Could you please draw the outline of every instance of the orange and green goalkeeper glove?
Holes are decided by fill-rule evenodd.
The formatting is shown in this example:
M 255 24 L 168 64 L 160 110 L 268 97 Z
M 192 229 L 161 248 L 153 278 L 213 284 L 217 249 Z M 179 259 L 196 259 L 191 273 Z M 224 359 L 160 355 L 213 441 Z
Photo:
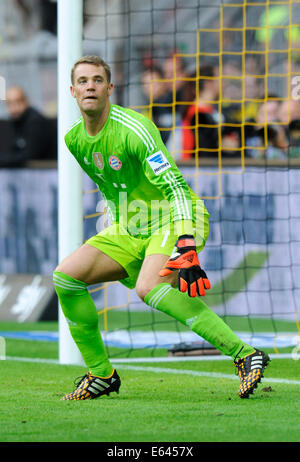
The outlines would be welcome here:
M 189 297 L 195 297 L 197 294 L 204 297 L 206 288 L 206 290 L 210 289 L 210 283 L 204 270 L 200 266 L 196 250 L 196 245 L 194 237 L 191 235 L 181 235 L 178 239 L 175 245 L 177 248 L 177 252 L 171 256 L 160 271 L 159 275 L 163 277 L 169 275 L 172 271 L 179 270 L 178 277 L 178 287 L 181 292 L 188 292 Z

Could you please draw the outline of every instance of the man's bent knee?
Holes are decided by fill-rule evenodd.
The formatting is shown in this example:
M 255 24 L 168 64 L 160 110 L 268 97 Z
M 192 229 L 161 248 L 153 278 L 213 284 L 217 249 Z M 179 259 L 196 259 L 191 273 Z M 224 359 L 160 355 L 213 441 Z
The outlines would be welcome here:
M 138 280 L 138 282 L 136 286 L 136 292 L 139 297 L 143 302 L 147 294 L 159 284 L 161 283 L 165 283 L 169 284 L 176 289 L 177 285 L 177 280 L 174 279 L 170 280 L 163 280 L 163 278 L 161 278 L 162 280 L 158 282 L 159 281 L 155 281 L 146 283 L 142 282 L 141 284 Z
M 148 293 L 154 288 L 152 285 L 138 284 L 137 284 L 136 288 L 136 292 L 139 298 L 143 301 Z
M 53 272 L 53 273 L 58 272 L 62 273 L 67 274 L 65 269 L 63 263 L 62 263 L 58 265 Z
M 74 278 L 72 274 L 72 271 L 69 271 L 68 267 L 62 263 L 58 265 L 53 272 L 53 276 L 58 273 L 62 273 L 61 274 L 70 278 Z M 83 279 L 82 282 L 84 282 Z

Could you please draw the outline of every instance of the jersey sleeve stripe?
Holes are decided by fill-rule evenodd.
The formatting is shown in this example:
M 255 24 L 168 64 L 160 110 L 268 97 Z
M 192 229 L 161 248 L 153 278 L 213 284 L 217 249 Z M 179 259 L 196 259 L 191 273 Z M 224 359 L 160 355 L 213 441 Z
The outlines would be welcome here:
M 173 179 L 174 183 L 179 190 L 182 196 L 187 219 L 192 219 L 190 212 L 190 211 L 187 200 L 186 195 L 182 187 L 183 186 L 179 184 L 177 179 L 176 178 L 175 174 L 171 171 L 169 172 L 168 172 L 171 177 L 173 177 Z
M 146 139 L 144 138 L 143 134 L 130 124 L 129 123 L 125 123 L 125 121 L 112 115 L 111 114 L 111 119 L 116 121 L 129 128 L 136 133 L 138 137 L 142 140 L 146 147 L 149 152 L 149 154 L 152 150 Z
M 177 190 L 177 188 L 175 188 L 173 183 L 171 179 L 166 175 L 163 177 L 165 180 L 170 186 L 173 193 L 174 198 L 176 206 L 177 212 L 177 218 L 180 219 L 186 219 L 183 208 L 183 205 L 182 200 Z
M 141 130 L 148 141 L 152 149 L 156 148 L 156 144 L 152 136 L 143 124 L 137 120 L 126 113 L 114 107 L 112 110 L 112 114 L 116 115 L 117 116 L 118 115 L 123 119 L 131 123 L 135 126 Z
M 153 150 L 156 146 L 155 142 L 152 136 L 143 124 L 126 113 L 114 107 L 112 111 L 112 113 L 115 113 L 115 115 L 120 115 L 125 120 L 127 119 L 129 123 L 131 122 L 132 124 L 137 125 L 144 134 L 149 142 Z
M 174 195 L 175 203 L 177 204 L 177 208 L 178 218 L 180 219 L 184 219 L 188 220 L 192 219 L 188 205 L 186 199 L 184 192 L 182 188 L 178 183 L 174 174 L 171 175 L 171 172 L 168 172 L 163 178 L 168 182 L 172 190 Z

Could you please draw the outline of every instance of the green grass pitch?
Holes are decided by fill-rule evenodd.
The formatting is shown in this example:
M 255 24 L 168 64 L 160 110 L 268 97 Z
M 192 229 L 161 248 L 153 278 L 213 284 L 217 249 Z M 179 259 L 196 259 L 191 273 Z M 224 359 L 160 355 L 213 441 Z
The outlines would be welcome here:
M 27 341 L 6 339 L 6 360 L 0 361 L 1 377 L 0 400 L 0 442 L 300 442 L 300 436 L 300 361 L 290 359 L 274 359 L 266 370 L 263 381 L 253 395 L 247 400 L 240 399 L 238 395 L 239 380 L 235 375 L 234 364 L 229 360 L 215 360 L 155 363 L 124 363 L 116 364 L 122 383 L 119 396 L 115 394 L 90 401 L 60 401 L 61 396 L 73 389 L 73 380 L 87 371 L 83 366 L 65 366 L 51 363 L 51 359 L 57 359 L 58 345 L 54 342 Z M 40 330 L 57 330 L 56 323 L 40 323 L 28 328 Z M 12 357 L 46 359 L 44 363 L 8 359 Z M 24 330 L 24 325 L 2 324 L 1 329 Z

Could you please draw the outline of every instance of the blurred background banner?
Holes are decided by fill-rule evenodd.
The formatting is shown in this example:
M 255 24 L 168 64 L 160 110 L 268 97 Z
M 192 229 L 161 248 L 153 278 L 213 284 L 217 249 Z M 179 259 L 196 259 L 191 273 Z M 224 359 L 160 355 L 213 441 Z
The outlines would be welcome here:
M 0 275 L 0 321 L 12 321 L 20 323 L 29 322 L 35 322 L 45 320 L 57 320 L 57 298 L 54 294 L 53 289 L 52 277 L 47 276 L 23 274 L 15 274 L 13 275 Z
M 8 274 L 19 273 L 35 273 L 43 275 L 50 275 L 57 260 L 57 170 L 40 170 L 22 169 L 12 170 L 2 169 L 0 173 L 0 239 L 1 253 L 0 272 Z
M 57 194 L 58 186 L 57 169 L 26 169 L 0 169 L 0 273 L 12 274 L 17 273 L 34 273 L 44 275 L 52 275 L 53 269 L 57 266 L 58 256 L 58 199 Z M 100 199 L 99 194 L 87 194 L 84 200 L 86 214 L 95 212 L 97 203 Z M 96 234 L 96 222 L 88 221 L 85 226 L 87 234 Z M 86 189 L 96 188 L 94 184 L 85 174 L 84 181 Z

